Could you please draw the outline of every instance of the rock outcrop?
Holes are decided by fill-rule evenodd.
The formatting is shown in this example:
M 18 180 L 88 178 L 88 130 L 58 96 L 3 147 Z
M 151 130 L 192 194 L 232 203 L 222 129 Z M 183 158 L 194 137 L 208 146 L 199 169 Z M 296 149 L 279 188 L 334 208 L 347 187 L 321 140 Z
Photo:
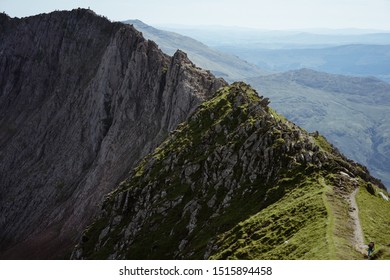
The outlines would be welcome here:
M 132 26 L 119 23 L 113 23 L 89 10 L 79 9 L 68 12 L 56 12 L 19 19 L 0 14 L 0 229 L 0 258 L 63 258 L 74 244 L 83 228 L 90 222 L 104 195 L 113 189 L 134 167 L 138 160 L 151 151 L 203 101 L 226 83 L 192 64 L 183 52 L 179 51 L 172 57 L 163 54 L 154 42 L 145 40 Z
M 347 193 L 367 183 L 384 188 L 379 181 L 370 176 L 366 168 L 344 157 L 318 133 L 309 134 L 273 111 L 268 107 L 269 99 L 258 96 L 257 92 L 244 83 L 235 83 L 230 86 L 220 89 L 212 99 L 203 103 L 187 121 L 179 126 L 155 151 L 147 156 L 119 186 L 117 190 L 108 195 L 98 219 L 86 229 L 80 243 L 73 253 L 73 258 L 80 259 L 177 259 L 230 258 L 310 258 L 310 256 L 301 256 L 301 250 L 315 258 L 326 258 L 325 254 L 318 256 L 319 246 L 328 246 L 323 244 L 310 244 L 326 238 L 327 211 L 324 202 L 328 186 L 332 185 L 332 196 Z M 304 232 L 310 233 L 310 237 L 306 238 Z M 279 255 L 266 255 L 270 252 L 274 253 Z M 299 239 L 307 239 L 300 244 Z

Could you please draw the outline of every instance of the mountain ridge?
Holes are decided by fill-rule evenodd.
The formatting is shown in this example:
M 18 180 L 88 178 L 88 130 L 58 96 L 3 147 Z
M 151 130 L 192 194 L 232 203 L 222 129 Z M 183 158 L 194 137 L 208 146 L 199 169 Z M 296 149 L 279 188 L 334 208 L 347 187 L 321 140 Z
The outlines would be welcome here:
M 136 29 L 122 23 L 113 23 L 88 9 L 77 9 L 70 11 L 59 11 L 15 20 L 2 13 L 0 21 L 0 206 L 1 213 L 0 258 L 63 258 L 73 245 L 81 231 L 95 214 L 97 206 L 105 194 L 117 184 L 141 157 L 156 147 L 177 124 L 185 119 L 190 112 L 215 89 L 226 83 L 221 79 L 217 79 L 209 72 L 196 67 L 183 52 L 177 51 L 173 57 L 163 54 L 155 43 L 144 39 Z
M 255 90 L 243 83 L 235 83 L 219 90 L 213 98 L 201 104 L 195 112 L 183 123 L 153 152 L 147 156 L 119 186 L 117 190 L 108 195 L 98 219 L 86 229 L 82 238 L 72 255 L 76 259 L 231 259 L 284 259 L 297 258 L 309 259 L 338 258 L 338 251 L 333 254 L 327 246 L 335 245 L 339 241 L 333 240 L 331 245 L 322 244 L 322 239 L 327 238 L 326 221 L 328 216 L 332 215 L 325 205 L 332 203 L 345 203 L 345 197 L 354 190 L 375 184 L 384 191 L 384 187 L 377 179 L 373 178 L 363 166 L 347 159 L 336 150 L 318 133 L 309 134 L 273 111 L 268 107 L 269 99 L 259 96 Z M 352 253 L 339 257 L 358 258 L 362 254 L 354 249 L 353 230 L 336 236 L 346 241 Z M 270 212 L 273 208 L 285 208 L 282 215 Z M 310 231 L 312 236 L 300 245 L 297 241 L 305 237 Z M 345 217 L 343 228 L 353 219 Z

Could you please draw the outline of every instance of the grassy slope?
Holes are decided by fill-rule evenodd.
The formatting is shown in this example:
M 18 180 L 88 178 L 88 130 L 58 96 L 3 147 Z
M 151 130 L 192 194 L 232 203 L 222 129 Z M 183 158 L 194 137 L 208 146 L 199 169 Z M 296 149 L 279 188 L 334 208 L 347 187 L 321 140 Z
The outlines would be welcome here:
M 374 194 L 371 194 L 366 187 L 361 187 L 356 198 L 358 204 L 361 223 L 363 230 L 366 243 L 373 241 L 376 243 L 376 251 L 375 258 L 382 259 L 390 259 L 390 247 L 386 245 L 390 244 L 390 201 L 386 201 L 379 195 L 379 191 L 386 193 L 385 192 L 374 187 Z
M 280 200 L 237 225 L 229 231 L 218 236 L 217 243 L 220 249 L 211 256 L 212 259 L 341 259 L 361 259 L 362 255 L 356 250 L 353 238 L 354 234 L 353 222 L 349 213 L 350 204 L 340 192 L 338 182 L 343 179 L 341 175 L 332 169 L 313 172 L 309 166 L 301 173 L 286 174 L 285 178 L 281 180 L 276 188 L 280 187 L 286 191 L 284 197 Z M 323 151 L 330 152 L 334 149 L 322 135 L 312 137 Z M 342 184 L 351 192 L 354 188 L 353 181 L 344 180 Z M 339 157 L 335 156 L 332 161 L 339 161 Z
M 327 225 L 327 210 L 323 202 L 322 197 L 324 189 L 319 183 L 317 178 L 311 178 L 300 182 L 298 187 L 292 189 L 279 201 L 254 215 L 248 219 L 240 223 L 231 230 L 219 236 L 220 250 L 214 254 L 211 258 L 216 259 L 327 259 L 332 258 L 329 254 L 329 245 L 326 239 Z M 290 183 L 286 181 L 285 184 Z
M 361 254 L 354 249 L 355 245 L 352 240 L 353 229 L 348 211 L 349 205 L 344 198 L 337 194 L 328 177 L 314 172 L 310 177 L 306 176 L 304 180 L 296 181 L 284 180 L 284 184 L 294 185 L 281 200 L 240 223 L 231 230 L 219 236 L 217 243 L 220 247 L 218 251 L 211 256 L 212 259 L 332 259 L 362 259 Z

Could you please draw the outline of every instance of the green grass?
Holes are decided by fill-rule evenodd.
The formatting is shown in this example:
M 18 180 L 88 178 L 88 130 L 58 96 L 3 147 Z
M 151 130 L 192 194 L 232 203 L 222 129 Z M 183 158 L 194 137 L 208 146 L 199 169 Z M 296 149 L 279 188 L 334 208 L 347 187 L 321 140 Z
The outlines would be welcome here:
M 322 194 L 322 198 L 328 214 L 327 221 L 326 241 L 328 245 L 328 254 L 331 260 L 336 258 L 336 248 L 334 240 L 334 233 L 335 224 L 334 226 L 335 221 L 334 212 L 330 203 L 329 199 L 333 194 L 333 188 L 326 184 L 324 178 L 320 178 L 319 182 L 324 188 L 324 190 Z
M 313 136 L 313 138 L 318 146 L 324 151 L 330 153 L 334 150 L 333 149 L 332 145 L 328 142 L 324 136 L 320 135 L 315 135 L 317 136 Z
M 219 247 L 218 251 L 211 256 L 212 259 L 330 259 L 333 257 L 329 253 L 329 249 L 330 245 L 327 241 L 327 221 L 328 217 L 327 210 L 322 197 L 325 189 L 319 182 L 317 178 L 313 177 L 292 187 L 282 199 L 236 225 L 233 229 L 220 235 L 217 243 Z
M 286 122 L 288 121 L 285 116 L 282 115 L 276 112 L 273 108 L 269 107 L 269 111 L 274 118 L 278 121 Z
M 379 194 L 379 192 L 388 193 L 374 186 L 375 194 L 370 194 L 366 187 L 362 186 L 360 189 L 356 198 L 359 209 L 359 214 L 362 228 L 364 233 L 365 241 L 368 245 L 369 241 L 374 241 L 376 245 L 376 252 L 373 258 L 390 260 L 390 247 L 386 246 L 390 243 L 390 202 L 383 199 Z
M 238 224 L 230 230 L 218 236 L 216 243 L 219 249 L 212 254 L 211 259 L 342 259 L 347 260 L 362 259 L 362 255 L 356 248 L 353 237 L 354 233 L 353 221 L 349 212 L 350 205 L 344 197 L 336 191 L 337 187 L 332 182 L 337 179 L 339 175 L 320 175 L 316 173 L 312 173 L 289 180 L 285 178 L 280 181 L 287 185 L 291 185 L 290 189 L 285 187 L 285 195 L 280 200 Z M 390 247 L 384 245 L 389 244 L 390 230 L 388 217 L 390 217 L 390 203 L 378 197 L 368 197 L 364 199 L 378 199 L 377 209 L 370 208 L 373 213 L 379 213 L 381 222 L 375 226 L 372 222 L 371 231 L 377 230 L 376 234 L 382 232 L 381 239 L 376 239 L 378 246 L 374 258 L 383 259 L 389 259 Z M 362 213 L 368 212 L 367 205 L 359 207 Z M 371 194 L 365 191 L 366 196 Z

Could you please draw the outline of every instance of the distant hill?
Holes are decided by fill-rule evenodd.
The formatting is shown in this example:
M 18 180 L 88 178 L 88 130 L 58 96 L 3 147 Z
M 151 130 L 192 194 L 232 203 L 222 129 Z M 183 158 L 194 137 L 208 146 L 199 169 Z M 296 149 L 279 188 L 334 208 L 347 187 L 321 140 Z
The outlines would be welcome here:
M 143 36 L 148 39 L 155 41 L 164 52 L 172 56 L 178 48 L 186 52 L 188 56 L 197 66 L 211 70 L 214 74 L 231 82 L 237 80 L 242 80 L 243 78 L 257 76 L 269 73 L 233 55 L 217 51 L 192 38 L 175 33 L 157 29 L 146 24 L 138 20 L 128 20 L 123 23 L 131 24 L 138 30 L 142 32 Z
M 262 49 L 261 46 L 253 45 L 233 45 L 216 47 L 218 50 L 230 53 L 257 65 L 258 66 L 269 71 L 278 72 L 306 68 L 338 74 L 366 76 L 374 76 L 386 81 L 390 81 L 390 45 L 366 45 L 358 44 L 356 45 L 346 45 L 328 48 L 281 49 Z
M 179 33 L 190 37 L 200 41 L 212 47 L 227 46 L 255 46 L 258 48 L 276 48 L 280 49 L 303 48 L 309 46 L 326 47 L 355 44 L 363 44 L 386 45 L 390 44 L 390 31 L 350 29 L 332 30 L 333 29 L 325 30 L 262 30 L 250 28 L 235 27 L 211 26 L 165 26 L 159 28 Z
M 198 27 L 179 26 L 175 27 L 167 27 L 167 29 L 196 39 L 219 51 L 232 54 L 267 71 L 274 72 L 281 72 L 306 68 L 343 75 L 372 76 L 390 82 L 390 32 L 370 30 L 349 29 L 345 30 L 263 30 L 234 27 Z
M 325 73 L 306 69 L 292 71 L 249 79 L 247 80 L 264 95 L 270 97 L 273 107 L 288 118 L 309 131 L 318 130 L 322 133 L 347 156 L 369 167 L 373 174 L 382 180 L 389 188 L 390 184 L 390 174 L 389 170 L 390 160 L 390 85 L 375 78 L 352 77 Z

